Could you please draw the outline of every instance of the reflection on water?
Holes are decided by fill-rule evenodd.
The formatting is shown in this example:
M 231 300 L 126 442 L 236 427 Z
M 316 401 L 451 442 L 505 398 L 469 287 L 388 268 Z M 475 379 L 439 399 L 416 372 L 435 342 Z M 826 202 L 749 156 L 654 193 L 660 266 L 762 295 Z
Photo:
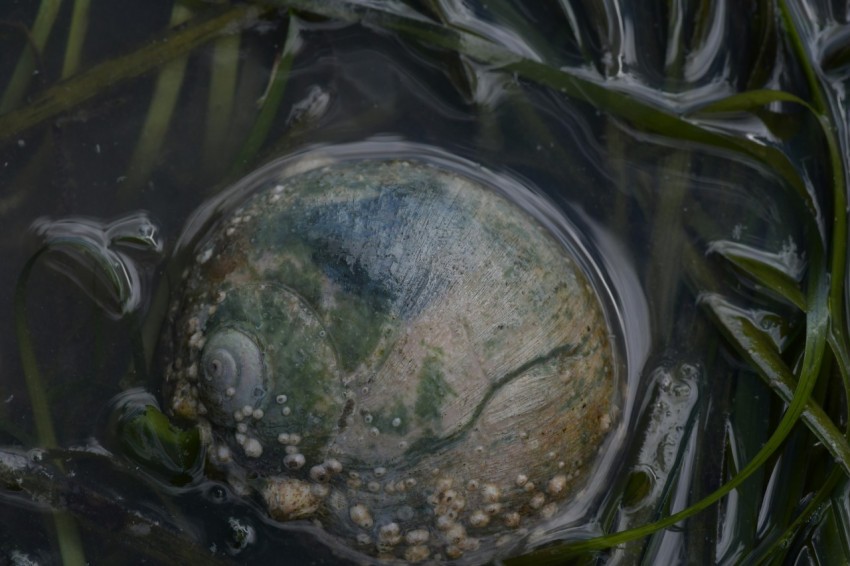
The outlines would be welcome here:
M 101 561 L 144 553 L 153 561 L 169 561 L 168 545 L 180 546 L 182 561 L 270 559 L 285 551 L 294 560 L 333 561 L 331 550 L 314 542 L 328 537 L 310 525 L 270 521 L 256 501 L 240 497 L 221 476 L 175 485 L 157 464 L 115 441 L 115 410 L 161 393 L 150 359 L 181 252 L 191 252 L 200 228 L 235 196 L 223 189 L 270 158 L 355 142 L 407 152 L 445 152 L 533 188 L 530 199 L 518 202 L 576 254 L 601 295 L 623 359 L 624 414 L 600 466 L 617 472 L 588 483 L 587 491 L 603 494 L 589 521 L 577 523 L 560 516 L 528 535 L 529 544 L 580 539 L 651 522 L 711 492 L 747 463 L 769 434 L 773 395 L 735 355 L 697 300 L 703 291 L 723 292 L 760 313 L 752 316 L 789 357 L 803 320 L 791 301 L 725 267 L 722 258 L 754 259 L 798 282 L 803 275 L 811 231 L 778 160 L 738 143 L 718 144 L 716 136 L 736 136 L 791 155 L 810 194 L 831 177 L 810 116 L 780 101 L 748 114 L 735 107 L 670 124 L 662 119 L 737 92 L 761 88 L 807 91 L 777 22 L 777 3 L 766 0 L 745 6 L 720 0 L 693 6 L 687 3 L 583 2 L 386 2 L 372 12 L 341 9 L 346 3 L 297 3 L 303 13 L 195 3 L 183 8 L 164 0 L 91 8 L 79 70 L 114 82 L 74 81 L 64 55 L 73 49 L 71 4 L 63 6 L 28 79 L 14 79 L 24 41 L 14 26 L 3 27 L 0 76 L 26 85 L 17 100 L 3 81 L 6 123 L 0 115 L 0 289 L 7 300 L 0 302 L 0 443 L 4 460 L 22 473 L 65 476 L 58 493 L 84 493 L 101 506 L 2 492 L 0 556 L 59 561 L 49 508 L 66 505 L 76 522 L 87 559 Z M 784 520 L 758 517 L 759 509 L 778 505 L 767 489 L 769 470 L 750 479 L 750 488 L 688 520 L 682 529 L 626 545 L 609 556 L 614 561 L 739 561 Z M 844 16 L 813 0 L 790 12 L 802 25 L 806 44 L 824 60 L 835 100 L 843 100 L 842 32 Z M 26 271 L 26 319 L 56 436 L 55 445 L 46 447 L 26 384 L 15 315 L 15 284 Z M 178 48 L 197 22 L 227 21 L 225 35 L 215 35 L 144 73 L 127 66 L 101 73 L 98 64 L 157 45 Z M 156 225 L 170 261 L 122 249 L 122 236 Z M 24 268 L 41 243 L 66 243 L 60 271 L 41 261 Z M 30 24 L 37 18 L 35 2 L 0 7 L 0 21 Z M 650 119 L 609 92 L 624 93 L 670 113 Z M 463 36 L 417 33 L 397 22 L 449 25 Z M 41 113 L 24 127 L 13 110 L 34 100 Z M 541 69 L 565 70 L 589 83 L 558 82 Z M 49 89 L 61 76 L 71 77 L 66 95 Z M 76 225 L 35 223 L 42 218 L 75 218 Z M 31 458 L 34 447 L 50 448 L 59 456 Z M 479 48 L 476 38 L 492 41 L 502 51 Z M 508 52 L 540 65 L 522 68 Z M 31 493 L 47 493 L 49 486 L 36 483 Z M 93 95 L 67 102 L 88 88 Z M 160 40 L 171 22 L 171 41 Z M 357 15 L 366 23 L 340 21 Z

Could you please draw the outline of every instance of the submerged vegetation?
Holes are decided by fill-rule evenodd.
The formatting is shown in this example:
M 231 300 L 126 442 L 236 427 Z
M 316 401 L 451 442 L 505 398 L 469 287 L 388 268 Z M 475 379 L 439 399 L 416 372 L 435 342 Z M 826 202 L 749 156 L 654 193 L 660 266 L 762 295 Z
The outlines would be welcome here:
M 175 429 L 148 395 L 118 393 L 145 384 L 154 393 L 158 377 L 147 372 L 157 329 L 140 319 L 156 320 L 162 300 L 135 294 L 149 283 L 161 242 L 145 215 L 91 227 L 90 232 L 41 229 L 41 248 L 22 250 L 18 237 L 39 214 L 113 214 L 149 206 L 172 233 L 201 201 L 268 158 L 306 146 L 386 134 L 431 143 L 556 187 L 548 195 L 560 205 L 578 203 L 596 225 L 604 225 L 635 269 L 648 306 L 649 343 L 631 382 L 630 435 L 617 484 L 609 487 L 592 526 L 547 532 L 514 564 L 614 561 L 630 563 L 683 559 L 727 563 L 850 563 L 850 353 L 847 294 L 847 169 L 850 158 L 846 90 L 850 66 L 850 12 L 827 0 L 756 0 L 733 4 L 717 0 L 671 0 L 646 8 L 628 0 L 491 1 L 474 6 L 449 0 L 266 0 L 229 4 L 190 0 L 159 3 L 116 49 L 94 35 L 109 24 L 87 0 L 39 0 L 37 12 L 3 14 L 0 95 L 0 217 L 8 227 L 0 244 L 4 319 L 16 321 L 0 332 L 0 357 L 20 360 L 1 366 L 6 402 L 0 413 L 2 499 L 46 513 L 56 524 L 34 543 L 55 544 L 65 565 L 90 559 L 91 537 L 104 537 L 112 554 L 131 548 L 166 561 L 168 544 L 180 548 L 183 562 L 207 560 L 209 543 L 221 534 L 233 555 L 249 544 L 243 526 L 197 535 L 185 526 L 189 493 L 204 501 L 197 433 Z M 76 479 L 84 471 L 123 484 L 142 476 L 146 491 L 131 489 L 141 502 L 150 498 L 160 510 L 148 515 L 129 507 L 119 525 L 135 525 L 160 542 L 147 546 L 103 525 L 123 513 L 96 484 Z M 64 281 L 38 269 L 48 259 L 97 301 L 96 313 L 42 299 L 48 287 Z M 342 55 L 348 33 L 357 38 L 356 54 L 398 50 L 405 71 L 377 79 Z M 61 405 L 90 393 L 97 385 L 118 398 L 105 408 L 110 423 L 71 424 L 75 410 Z M 37 338 L 52 324 L 51 308 L 86 314 L 39 345 Z M 75 160 L 110 150 L 109 172 L 98 178 Z M 56 344 L 82 334 L 81 344 L 95 353 L 81 361 Z M 15 532 L 0 540 L 3 556 L 16 553 Z M 324 85 L 310 74 L 307 50 L 326 76 Z M 614 310 L 628 309 L 629 294 L 615 291 Z M 73 492 L 91 498 L 91 505 L 56 495 Z M 68 364 L 92 371 L 66 375 Z M 117 348 L 110 331 L 128 337 Z M 117 143 L 95 142 L 113 131 Z M 93 437 L 85 449 L 68 446 Z M 626 349 L 635 347 L 624 326 Z

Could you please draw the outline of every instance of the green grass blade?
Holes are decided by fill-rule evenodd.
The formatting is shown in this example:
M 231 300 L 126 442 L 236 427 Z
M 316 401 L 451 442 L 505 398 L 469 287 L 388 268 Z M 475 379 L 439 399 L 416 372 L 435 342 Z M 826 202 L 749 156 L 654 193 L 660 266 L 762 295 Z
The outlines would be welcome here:
M 189 54 L 185 54 L 169 60 L 159 72 L 144 124 L 128 168 L 128 176 L 121 188 L 120 195 L 124 196 L 148 180 L 159 156 L 165 139 L 183 82 Z M 173 8 L 169 25 L 173 28 L 185 23 L 192 18 L 194 12 L 177 2 Z
M 689 191 L 689 180 L 688 175 L 691 164 L 690 151 L 675 151 L 665 157 L 660 167 L 668 181 L 662 189 L 653 193 L 654 209 L 651 221 L 649 272 L 647 276 L 647 291 L 650 300 L 655 306 L 652 310 L 654 336 L 653 341 L 659 343 L 667 343 L 674 328 L 676 297 L 679 292 L 682 266 L 677 262 L 671 262 L 670 258 L 680 257 L 684 241 L 680 238 L 671 238 L 670 234 L 682 232 L 682 213 L 683 203 Z
M 850 557 L 850 482 L 845 478 L 841 486 L 833 493 L 831 502 L 836 514 L 836 518 L 843 533 L 845 533 L 843 540 L 846 555 Z
M 812 105 L 818 113 L 825 113 L 828 108 L 828 103 L 817 73 L 813 65 L 807 49 L 798 30 L 797 20 L 792 16 L 787 0 L 779 0 L 778 4 L 781 19 L 788 37 L 797 56 L 795 61 L 801 68 L 811 89 Z
M 38 367 L 26 314 L 26 289 L 33 266 L 47 248 L 43 248 L 26 263 L 18 279 L 15 290 L 14 309 L 15 327 L 22 367 L 35 423 L 38 441 L 40 446 L 47 449 L 55 448 L 57 444 L 55 431 L 51 417 L 46 388 Z M 81 566 L 87 564 L 76 525 L 71 517 L 62 512 L 54 512 L 53 517 L 62 564 L 66 566 Z
M 42 0 L 30 33 L 32 44 L 25 46 L 6 89 L 0 99 L 0 115 L 4 114 L 18 106 L 25 94 L 32 78 L 36 62 L 36 50 L 40 53 L 45 47 L 61 5 L 61 0 Z
M 807 79 L 812 98 L 812 107 L 817 116 L 827 144 L 832 175 L 832 240 L 830 262 L 831 284 L 829 300 L 833 316 L 831 323 L 831 332 L 836 335 L 836 342 L 845 350 L 850 349 L 850 342 L 847 338 L 848 327 L 844 308 L 845 286 L 847 263 L 847 194 L 848 190 L 846 172 L 849 157 L 847 147 L 842 148 L 833 124 L 836 118 L 844 115 L 844 102 L 829 98 L 813 65 L 811 56 L 797 28 L 798 20 L 793 17 L 786 0 L 780 0 L 779 5 L 782 19 L 797 56 L 796 60 L 800 64 Z M 849 369 L 845 367 L 841 370 L 845 372 Z
M 68 36 L 62 70 L 62 78 L 66 78 L 74 74 L 78 71 L 84 42 L 88 26 L 90 0 L 75 0 L 74 3 L 70 28 Z
M 801 528 L 810 522 L 814 513 L 826 503 L 841 480 L 846 477 L 844 471 L 840 469 L 834 469 L 827 479 L 796 517 L 779 536 L 767 541 L 761 546 L 756 548 L 749 553 L 744 561 L 749 564 L 765 564 L 773 560 L 790 546 L 791 541 L 797 536 Z
M 50 414 L 44 383 L 39 370 L 26 317 L 26 286 L 33 266 L 37 260 L 46 249 L 46 247 L 28 261 L 19 277 L 15 292 L 15 324 L 21 362 L 31 403 L 39 444 L 43 447 L 48 449 L 57 447 L 55 432 Z
M 815 560 L 820 564 L 850 564 L 850 552 L 846 528 L 840 523 L 834 506 L 829 506 L 824 512 L 812 536 L 812 548 Z
M 765 89 L 756 89 L 731 95 L 711 102 L 691 113 L 692 115 L 742 111 L 752 111 L 777 102 L 788 102 L 798 104 L 816 113 L 813 107 L 806 101 L 794 94 L 784 91 Z
M 779 116 L 774 119 L 770 119 L 771 114 L 765 112 L 765 107 L 776 103 L 790 103 L 797 104 L 808 110 L 819 120 L 818 112 L 807 102 L 794 94 L 783 91 L 762 89 L 757 89 L 728 96 L 705 105 L 688 114 L 695 118 L 705 115 L 722 113 L 749 112 L 758 116 L 769 127 L 775 130 L 779 135 L 786 135 L 786 132 L 779 131 L 785 127 L 783 123 L 788 121 L 787 117 Z M 793 185 L 804 202 L 812 218 L 817 218 L 819 215 L 813 194 L 802 184 Z
M 719 295 L 708 294 L 701 297 L 701 303 L 709 309 L 720 325 L 730 342 L 747 363 L 755 368 L 770 387 L 785 403 L 791 403 L 797 385 L 792 373 L 780 356 L 772 340 L 761 328 L 757 327 L 745 311 L 731 304 Z M 803 412 L 802 417 L 810 429 L 831 453 L 837 462 L 850 477 L 850 445 L 829 417 L 814 400 L 809 399 Z
M 837 364 L 842 381 L 845 393 L 845 404 L 850 407 L 850 348 L 848 348 L 842 337 L 837 331 L 837 324 L 833 323 L 830 327 L 830 332 L 828 338 L 828 342 Z M 848 425 L 848 434 L 845 436 L 850 436 L 850 425 Z
M 264 144 L 280 106 L 283 96 L 298 43 L 299 28 L 296 17 L 290 16 L 286 39 L 266 93 L 262 100 L 260 110 L 253 127 L 232 165 L 231 174 L 235 175 L 247 165 L 251 163 Z
M 772 429 L 771 411 L 753 410 L 753 400 L 760 398 L 764 394 L 765 386 L 759 375 L 736 371 L 733 396 L 730 401 L 729 426 L 726 434 L 729 457 L 725 458 L 727 471 L 726 477 L 735 475 L 745 463 L 751 460 L 768 438 Z M 734 506 L 727 506 L 723 513 L 726 519 L 716 527 L 722 534 L 718 539 L 716 559 L 719 563 L 730 564 L 741 549 L 752 548 L 758 539 L 758 525 L 760 506 L 767 488 L 770 474 L 766 466 L 749 478 L 736 493 L 737 501 Z M 708 458 L 714 457 L 711 453 Z
M 806 311 L 806 300 L 795 277 L 788 273 L 788 267 L 784 265 L 781 257 L 776 254 L 769 254 L 738 242 L 723 240 L 718 240 L 709 245 L 708 252 L 719 254 L 751 278 L 787 300 L 802 311 Z
M 776 17 L 776 11 L 775 0 L 755 0 L 753 9 L 756 16 L 754 20 L 754 28 L 759 30 L 759 34 L 750 44 L 758 47 L 758 54 L 755 58 L 752 66 L 750 76 L 747 82 L 747 90 L 754 89 L 770 80 L 779 59 L 776 54 L 778 42 L 778 21 Z
M 238 5 L 221 12 L 210 18 L 165 35 L 161 40 L 152 41 L 149 45 L 127 55 L 109 60 L 49 88 L 31 103 L 19 109 L 0 116 L 0 142 L 13 138 L 33 127 L 96 97 L 106 89 L 126 80 L 138 77 L 160 66 L 164 63 L 185 54 L 220 35 L 231 32 L 234 26 L 240 27 L 252 23 L 261 12 L 249 6 Z
M 213 47 L 210 84 L 207 108 L 206 130 L 204 144 L 204 159 L 207 170 L 214 170 L 218 169 L 217 165 L 224 155 L 223 151 L 230 127 L 239 73 L 239 52 L 241 37 L 239 33 L 235 33 L 217 39 Z
M 123 452 L 137 462 L 143 465 L 145 470 L 154 472 L 174 486 L 182 486 L 197 479 L 203 466 L 204 445 L 201 441 L 199 429 L 195 427 L 184 430 L 177 427 L 155 406 L 151 404 L 140 406 L 131 402 L 119 407 L 115 434 Z

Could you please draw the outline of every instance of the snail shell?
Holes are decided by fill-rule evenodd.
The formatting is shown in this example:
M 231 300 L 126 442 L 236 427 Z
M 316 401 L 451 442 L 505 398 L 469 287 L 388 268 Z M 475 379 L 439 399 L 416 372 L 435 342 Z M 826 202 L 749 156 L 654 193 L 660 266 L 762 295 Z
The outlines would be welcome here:
M 234 485 L 260 495 L 274 519 L 318 519 L 325 530 L 359 552 L 385 559 L 489 559 L 499 556 L 497 543 L 558 513 L 583 484 L 617 411 L 614 354 L 602 309 L 586 277 L 561 244 L 519 207 L 472 178 L 415 161 L 365 159 L 333 164 L 288 176 L 271 166 L 239 210 L 223 218 L 200 244 L 172 309 L 165 340 L 170 358 L 166 368 L 168 405 L 175 414 L 200 422 L 212 447 L 212 459 L 227 470 Z

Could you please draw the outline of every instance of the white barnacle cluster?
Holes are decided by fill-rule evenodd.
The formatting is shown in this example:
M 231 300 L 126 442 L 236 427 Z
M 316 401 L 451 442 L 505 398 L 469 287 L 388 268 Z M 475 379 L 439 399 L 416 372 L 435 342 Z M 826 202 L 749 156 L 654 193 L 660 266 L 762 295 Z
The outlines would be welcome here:
M 467 504 L 463 489 L 454 489 L 450 478 L 437 478 L 434 492 L 428 499 L 431 508 L 429 512 L 416 512 L 411 506 L 404 504 L 407 500 L 404 494 L 418 486 L 415 477 L 393 478 L 385 467 L 379 466 L 366 473 L 349 471 L 347 483 L 349 498 L 353 503 L 348 508 L 347 518 L 357 531 L 356 544 L 374 553 L 382 560 L 395 560 L 401 558 L 410 562 L 421 562 L 429 559 L 458 558 L 467 552 L 477 550 L 480 545 L 479 539 L 467 533 L 467 526 L 459 519 Z M 395 495 L 396 506 L 388 517 L 385 505 L 387 495 Z M 371 495 L 375 491 L 370 484 L 379 484 L 383 478 L 383 493 Z M 377 516 L 371 504 L 377 505 L 381 509 Z
M 190 317 L 187 322 L 187 335 L 189 336 L 187 344 L 190 349 L 198 351 L 202 349 L 205 343 L 205 337 L 199 319 L 196 317 Z M 198 375 L 196 371 L 194 375 Z
M 428 500 L 429 504 L 433 506 L 434 522 L 445 543 L 445 553 L 450 559 L 458 558 L 468 551 L 476 550 L 479 546 L 479 539 L 468 535 L 465 521 L 461 521 L 461 515 L 467 508 L 467 498 L 461 490 L 455 489 L 453 479 L 444 477 L 437 480 L 435 492 Z M 492 484 L 485 484 L 481 491 L 482 496 L 490 497 L 494 501 L 498 501 L 499 491 L 498 487 Z M 471 521 L 466 523 L 471 525 Z
M 240 208 L 231 216 L 224 229 L 224 236 L 228 238 L 233 237 L 236 233 L 241 225 L 249 223 L 253 217 L 252 213 L 256 214 L 254 210 L 247 211 L 243 208 Z
M 332 477 L 341 473 L 342 471 L 342 465 L 338 460 L 331 458 L 320 464 L 313 466 L 310 470 L 309 474 L 311 479 L 315 482 L 323 484 L 329 482 Z
M 250 435 L 252 421 L 261 421 L 265 415 L 263 409 L 254 407 L 250 405 L 246 405 L 241 408 L 234 411 L 233 417 L 236 422 L 236 432 L 234 436 L 235 441 L 241 446 L 245 455 L 250 458 L 259 458 L 263 453 L 263 446 L 260 440 Z M 232 396 L 234 394 L 227 391 L 226 395 Z
M 427 500 L 428 510 L 416 512 L 406 502 L 404 493 L 418 485 L 415 478 L 393 479 L 390 471 L 383 467 L 377 467 L 368 474 L 350 470 L 347 482 L 349 497 L 354 503 L 348 507 L 348 518 L 358 531 L 356 538 L 359 545 L 369 547 L 381 559 L 404 559 L 413 563 L 432 559 L 458 559 L 481 548 L 487 540 L 489 545 L 506 543 L 512 534 L 521 535 L 527 519 L 535 514 L 544 520 L 551 517 L 558 511 L 558 503 L 568 492 L 570 480 L 567 474 L 559 473 L 533 481 L 527 473 L 518 473 L 512 482 L 502 485 L 473 478 L 465 481 L 459 481 L 437 469 L 431 470 Z M 396 503 L 391 522 L 386 520 L 386 497 L 394 494 Z M 383 509 L 377 516 L 370 502 Z M 383 477 L 383 491 L 374 487 Z
M 282 197 L 287 190 L 287 186 L 283 184 L 277 184 L 268 192 L 267 201 L 270 205 L 278 202 Z
M 290 406 L 286 404 L 288 400 L 288 396 L 284 394 L 280 394 L 276 396 L 276 402 L 278 405 L 282 405 L 280 412 L 283 416 L 289 416 L 292 411 Z
M 200 265 L 202 265 L 209 261 L 212 257 L 214 252 L 214 246 L 209 245 L 200 252 L 196 257 L 196 262 Z
M 297 433 L 292 433 L 282 432 L 278 434 L 277 442 L 285 446 L 285 455 L 283 459 L 283 465 L 290 470 L 297 470 L 302 468 L 306 463 L 306 458 L 301 452 L 299 446 L 302 437 Z
M 400 556 L 410 562 L 420 562 L 432 557 L 431 543 L 435 542 L 431 532 L 424 524 L 414 526 L 410 528 L 403 528 L 397 521 L 391 520 L 376 521 L 370 508 L 366 503 L 358 502 L 348 507 L 348 518 L 354 526 L 360 529 L 355 538 L 357 545 L 368 549 L 372 548 L 380 560 L 392 560 Z
M 184 337 L 181 344 L 184 352 L 184 356 L 177 356 L 166 369 L 166 381 L 172 384 L 173 390 L 171 397 L 171 409 L 174 413 L 191 418 L 206 414 L 206 408 L 200 400 L 198 393 L 198 380 L 200 371 L 198 365 L 199 352 L 203 349 L 206 339 L 201 319 L 193 314 L 183 321 L 179 333 Z M 198 299 L 193 299 L 193 306 L 197 307 Z M 177 310 L 177 303 L 171 306 L 172 311 Z

